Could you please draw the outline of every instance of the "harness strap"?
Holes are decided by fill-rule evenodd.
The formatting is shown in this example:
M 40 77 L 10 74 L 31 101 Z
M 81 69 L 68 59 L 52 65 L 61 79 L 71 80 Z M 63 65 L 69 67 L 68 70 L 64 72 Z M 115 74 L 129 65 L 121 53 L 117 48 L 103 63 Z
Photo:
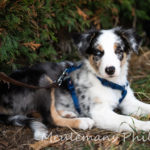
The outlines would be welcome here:
M 74 104 L 75 109 L 76 109 L 79 114 L 81 113 L 79 102 L 77 97 L 73 83 L 70 78 L 67 79 L 68 81 L 67 80 L 68 88 L 72 97 Z
M 99 77 L 97 75 L 97 77 L 102 84 L 103 85 L 107 87 L 109 87 L 116 90 L 120 90 L 121 92 L 122 97 L 119 99 L 119 104 L 122 102 L 125 97 L 127 93 L 127 90 L 124 88 L 128 86 L 128 82 L 127 81 L 126 85 L 122 86 L 120 85 L 107 80 Z
M 79 103 L 78 98 L 75 91 L 74 85 L 70 77 L 66 79 L 67 81 L 67 87 L 72 97 L 72 98 L 74 105 L 75 108 L 78 113 L 81 114 L 81 111 Z M 65 70 L 63 74 L 68 75 L 74 71 L 80 68 L 81 68 L 82 64 L 78 65 L 80 66 L 71 66 Z
M 117 90 L 121 91 L 121 98 L 119 100 L 119 105 L 122 102 L 125 97 L 127 93 L 127 90 L 125 89 L 128 85 L 128 83 L 126 83 L 126 85 L 121 86 L 121 85 L 114 83 L 103 78 L 101 78 L 97 76 L 97 77 L 103 86 L 105 86 L 111 88 L 115 90 Z M 79 114 L 81 113 L 80 107 L 77 95 L 76 94 L 74 86 L 72 81 L 70 77 L 68 79 L 67 77 L 67 82 L 68 90 L 69 90 L 73 100 L 75 109 L 76 109 Z M 72 66 L 66 69 L 65 70 L 63 74 L 68 75 L 72 72 L 80 68 L 81 68 L 82 64 L 78 66 Z
M 72 72 L 80 68 L 81 68 L 82 64 L 78 65 L 80 66 L 70 66 L 66 71 L 66 73 L 70 74 Z

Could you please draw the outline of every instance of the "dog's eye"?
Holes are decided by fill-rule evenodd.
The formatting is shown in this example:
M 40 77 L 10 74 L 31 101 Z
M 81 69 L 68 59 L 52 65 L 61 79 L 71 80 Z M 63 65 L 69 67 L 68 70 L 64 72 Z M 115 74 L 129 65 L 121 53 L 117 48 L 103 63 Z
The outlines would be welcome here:
M 121 60 L 123 59 L 123 54 L 124 52 L 120 46 L 118 46 L 115 52 L 117 55 L 120 61 Z
M 102 57 L 104 53 L 104 52 L 99 51 L 101 50 L 94 49 L 93 51 L 93 55 L 98 57 Z
M 94 58 L 93 56 L 94 61 L 99 61 L 102 56 L 103 56 L 104 52 L 102 52 L 99 50 L 94 49 L 93 52 Z
M 101 60 L 99 59 L 103 56 L 104 52 L 102 52 L 99 50 L 95 50 L 97 49 L 93 50 L 93 55 L 94 55 L 93 59 L 95 62 Z

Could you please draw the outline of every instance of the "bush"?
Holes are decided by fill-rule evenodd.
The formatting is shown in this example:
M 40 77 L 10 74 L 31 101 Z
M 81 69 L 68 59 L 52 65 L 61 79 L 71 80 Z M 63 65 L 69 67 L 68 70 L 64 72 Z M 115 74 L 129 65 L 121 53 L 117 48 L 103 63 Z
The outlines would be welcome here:
M 71 59 L 76 57 L 72 53 L 73 49 L 70 43 L 70 33 L 76 31 L 80 32 L 92 27 L 94 27 L 98 29 L 103 28 L 111 28 L 111 27 L 124 24 L 125 26 L 130 27 L 132 26 L 137 28 L 139 32 L 143 32 L 143 21 L 145 20 L 149 21 L 150 19 L 148 12 L 150 9 L 150 0 L 145 1 L 129 0 L 75 0 L 20 0 L 1 0 L 0 5 L 0 64 L 1 68 L 6 67 L 10 67 L 10 69 L 14 69 L 21 65 L 28 65 L 36 62 L 47 61 L 58 61 L 66 59 Z

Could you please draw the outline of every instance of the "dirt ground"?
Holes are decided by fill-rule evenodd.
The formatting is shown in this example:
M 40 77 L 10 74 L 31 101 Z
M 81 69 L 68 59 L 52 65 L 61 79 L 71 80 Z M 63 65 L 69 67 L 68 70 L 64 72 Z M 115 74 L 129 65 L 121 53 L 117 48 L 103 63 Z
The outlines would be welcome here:
M 110 132 L 102 130 L 95 128 L 91 130 L 85 131 L 78 130 L 74 130 L 67 128 L 61 128 L 57 127 L 53 129 L 49 129 L 50 136 L 51 135 L 58 135 L 61 139 L 61 141 L 60 141 L 55 144 L 50 144 L 49 149 L 48 148 L 45 148 L 45 150 L 49 150 L 56 149 L 61 150 L 68 149 L 66 150 L 72 149 L 81 150 L 89 146 L 94 143 L 94 146 L 95 148 L 100 146 L 101 145 L 103 147 L 108 146 L 110 142 L 106 140 L 101 141 L 99 140 L 94 140 L 98 137 L 96 136 L 100 136 L 97 138 L 101 139 L 105 136 L 112 136 L 113 132 Z M 27 150 L 32 149 L 29 145 L 37 142 L 33 139 L 32 131 L 31 133 L 30 129 L 24 128 L 7 126 L 1 125 L 0 130 L 0 150 Z M 88 136 L 89 137 L 93 137 L 93 141 L 84 139 L 85 138 Z M 116 139 L 115 144 L 116 145 L 118 145 L 120 141 L 118 142 L 119 139 Z M 69 140 L 64 140 L 67 138 Z M 76 136 L 81 136 L 79 137 Z
M 69 129 L 70 128 L 63 128 L 55 127 L 57 128 L 49 129 L 50 133 L 54 135 L 62 135 L 63 139 L 60 141 L 47 147 L 48 148 L 44 148 L 45 150 L 60 149 L 80 149 L 86 149 L 84 150 L 93 149 L 104 149 L 109 148 L 111 144 L 116 147 L 117 146 L 119 146 L 122 140 L 120 140 L 121 136 L 116 133 L 111 132 L 97 129 L 95 128 L 91 130 L 85 131 Z M 31 149 L 30 144 L 36 143 L 33 139 L 33 135 L 30 129 L 23 127 L 16 127 L 1 125 L 0 123 L 0 150 L 27 150 Z M 138 80 L 142 79 L 148 75 L 150 75 L 150 51 L 147 50 L 143 52 L 141 51 L 140 57 L 135 56 L 133 57 L 131 62 L 130 63 L 130 71 L 129 76 L 130 76 L 129 80 L 133 83 Z M 101 136 L 99 138 L 106 136 L 104 135 L 110 136 L 114 135 L 118 135 L 116 140 L 114 142 L 112 138 L 109 142 L 107 139 L 97 141 L 97 140 L 93 141 L 81 139 L 78 141 L 65 140 L 65 136 L 69 136 L 75 140 L 75 139 L 79 134 L 81 138 L 82 137 L 89 136 L 96 137 L 97 135 Z

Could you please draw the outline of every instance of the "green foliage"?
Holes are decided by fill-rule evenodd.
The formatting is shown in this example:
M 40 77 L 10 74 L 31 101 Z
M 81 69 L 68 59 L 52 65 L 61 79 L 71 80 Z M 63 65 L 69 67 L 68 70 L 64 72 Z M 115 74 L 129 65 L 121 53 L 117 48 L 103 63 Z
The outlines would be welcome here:
M 143 24 L 138 22 L 145 20 L 150 20 L 149 14 L 150 6 L 150 0 L 145 1 L 129 0 L 75 0 L 21 0 L 1 0 L 0 3 L 0 64 L 1 68 L 6 65 L 11 67 L 13 69 L 20 65 L 30 64 L 41 61 L 58 61 L 63 59 L 61 58 L 67 58 L 66 54 L 70 55 L 73 52 L 68 51 L 64 48 L 60 49 L 61 45 L 61 41 L 67 38 L 70 32 L 79 31 L 77 32 L 83 31 L 93 26 L 98 29 L 103 28 L 110 28 L 117 25 L 123 25 L 131 27 L 136 25 L 140 32 L 144 31 L 143 30 Z M 71 40 L 68 40 L 69 45 Z M 61 54 L 63 56 L 60 58 Z

